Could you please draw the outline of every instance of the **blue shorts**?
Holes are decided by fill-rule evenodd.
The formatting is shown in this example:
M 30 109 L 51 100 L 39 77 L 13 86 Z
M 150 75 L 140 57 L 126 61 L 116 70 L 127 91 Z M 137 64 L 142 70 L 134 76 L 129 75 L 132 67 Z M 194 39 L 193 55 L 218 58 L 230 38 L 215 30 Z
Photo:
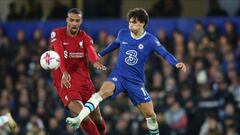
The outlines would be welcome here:
M 144 84 L 139 84 L 135 82 L 122 77 L 118 75 L 112 74 L 106 79 L 109 81 L 113 82 L 115 85 L 115 90 L 113 94 L 110 98 L 111 99 L 115 98 L 120 92 L 126 92 L 134 105 L 135 106 L 141 103 L 144 103 L 152 101 L 152 100 L 150 96 L 144 86 Z

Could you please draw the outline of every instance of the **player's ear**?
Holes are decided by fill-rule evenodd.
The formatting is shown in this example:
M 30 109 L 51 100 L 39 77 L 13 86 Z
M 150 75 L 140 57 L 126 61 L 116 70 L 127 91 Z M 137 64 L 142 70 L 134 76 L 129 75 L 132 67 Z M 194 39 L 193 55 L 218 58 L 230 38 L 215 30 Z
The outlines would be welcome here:
M 83 20 L 83 18 L 80 19 L 80 24 L 82 24 Z
M 66 17 L 66 22 L 68 22 L 68 17 Z

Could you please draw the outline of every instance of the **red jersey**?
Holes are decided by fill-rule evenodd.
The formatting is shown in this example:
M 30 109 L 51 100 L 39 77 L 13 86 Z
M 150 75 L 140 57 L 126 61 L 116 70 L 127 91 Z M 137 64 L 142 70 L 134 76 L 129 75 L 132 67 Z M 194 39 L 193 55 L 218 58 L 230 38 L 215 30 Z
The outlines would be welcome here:
M 58 28 L 54 29 L 51 33 L 51 37 L 50 42 L 51 48 L 59 54 L 61 63 L 60 64 L 60 68 L 57 70 L 52 71 L 54 84 L 57 87 L 61 86 L 60 85 L 62 76 L 62 72 L 66 71 L 70 74 L 71 78 L 70 82 L 73 88 L 78 88 L 82 86 L 85 86 L 92 82 L 90 78 L 90 76 L 88 64 L 88 58 L 92 64 L 93 63 L 100 59 L 99 58 L 96 53 L 93 46 L 93 42 L 90 36 L 86 34 L 83 30 L 80 30 L 76 36 L 71 36 L 67 35 L 67 28 L 65 27 L 61 27 L 63 28 Z

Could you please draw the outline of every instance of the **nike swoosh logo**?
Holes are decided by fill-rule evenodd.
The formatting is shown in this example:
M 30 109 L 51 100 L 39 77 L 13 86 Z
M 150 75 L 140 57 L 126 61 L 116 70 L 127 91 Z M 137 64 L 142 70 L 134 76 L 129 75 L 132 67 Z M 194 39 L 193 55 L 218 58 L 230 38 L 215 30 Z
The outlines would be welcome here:
M 144 100 L 147 100 L 149 97 L 150 96 L 146 97 L 145 96 Z
M 126 42 L 122 42 L 122 44 L 129 44 Z
M 70 43 L 63 42 L 63 45 L 68 45 Z

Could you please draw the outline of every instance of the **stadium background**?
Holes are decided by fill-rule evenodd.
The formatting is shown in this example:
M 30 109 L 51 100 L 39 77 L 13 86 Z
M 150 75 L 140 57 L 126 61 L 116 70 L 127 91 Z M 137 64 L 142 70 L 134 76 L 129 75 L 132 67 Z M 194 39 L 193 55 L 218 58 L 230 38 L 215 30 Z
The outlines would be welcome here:
M 156 35 L 164 46 L 180 60 L 187 63 L 188 69 L 186 73 L 178 72 L 157 55 L 153 55 L 145 66 L 146 76 L 146 86 L 154 102 L 161 135 L 240 135 L 240 82 L 239 78 L 240 72 L 240 18 L 240 0 L 234 0 L 84 0 L 0 0 L 0 99 L 0 113 L 4 114 L 7 110 L 11 111 L 19 126 L 19 135 L 58 135 L 83 134 L 72 130 L 65 122 L 65 117 L 71 114 L 63 108 L 52 85 L 52 81 L 49 72 L 41 70 L 39 63 L 39 56 L 48 49 L 48 39 L 50 32 L 53 28 L 65 25 L 65 19 L 67 10 L 72 7 L 80 7 L 84 13 L 84 22 L 82 26 L 94 39 L 97 52 L 114 40 L 118 29 L 128 26 L 125 17 L 128 10 L 134 7 L 143 7 L 148 10 L 151 18 L 147 30 Z M 104 118 L 107 122 L 109 135 L 147 135 L 147 128 L 143 118 L 137 109 L 132 106 L 125 94 L 121 94 L 114 101 L 107 100 L 100 104 Z M 105 65 L 110 69 L 106 72 L 96 71 L 91 66 L 91 76 L 98 90 L 109 72 L 113 67 L 117 55 L 117 51 L 103 58 Z M 7 127 L 0 127 L 0 135 L 9 135 Z

